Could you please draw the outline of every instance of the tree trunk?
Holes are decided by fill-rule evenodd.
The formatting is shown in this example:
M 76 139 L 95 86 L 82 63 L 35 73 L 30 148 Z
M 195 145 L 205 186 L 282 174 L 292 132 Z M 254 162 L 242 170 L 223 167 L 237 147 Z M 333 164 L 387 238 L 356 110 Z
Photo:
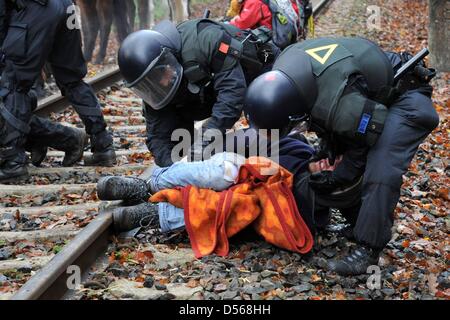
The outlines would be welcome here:
M 450 42 L 450 0 L 429 0 L 429 46 L 431 54 L 430 61 L 431 67 L 435 68 L 440 72 L 450 72 L 450 53 L 448 49 L 448 46 Z

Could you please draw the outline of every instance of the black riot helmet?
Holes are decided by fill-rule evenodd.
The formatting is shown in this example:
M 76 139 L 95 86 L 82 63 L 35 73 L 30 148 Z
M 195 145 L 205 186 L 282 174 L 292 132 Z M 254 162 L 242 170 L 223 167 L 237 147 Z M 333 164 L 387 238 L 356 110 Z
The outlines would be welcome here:
M 250 85 L 247 90 L 244 105 L 244 111 L 251 127 L 258 129 L 279 129 L 281 133 L 280 136 L 286 135 L 298 122 L 304 120 L 307 115 L 307 110 L 301 103 L 302 100 L 300 94 L 292 80 L 284 73 L 278 70 L 274 70 L 263 74 L 256 78 Z
M 181 82 L 183 71 L 181 64 L 177 60 L 176 55 L 181 49 L 181 38 L 174 24 L 169 21 L 163 21 L 152 30 L 143 30 L 132 33 L 124 40 L 119 50 L 118 57 L 118 62 L 120 70 L 124 77 L 126 85 L 130 88 L 148 104 L 155 110 L 163 108 L 172 100 L 176 93 Z
M 244 111 L 252 127 L 263 129 L 280 129 L 280 136 L 288 134 L 295 126 L 309 117 L 309 113 L 315 102 L 318 94 L 316 80 L 312 68 L 310 59 L 304 51 L 300 50 L 294 46 L 292 46 L 282 52 L 275 62 L 271 71 L 259 76 L 250 85 L 247 91 L 244 106 Z

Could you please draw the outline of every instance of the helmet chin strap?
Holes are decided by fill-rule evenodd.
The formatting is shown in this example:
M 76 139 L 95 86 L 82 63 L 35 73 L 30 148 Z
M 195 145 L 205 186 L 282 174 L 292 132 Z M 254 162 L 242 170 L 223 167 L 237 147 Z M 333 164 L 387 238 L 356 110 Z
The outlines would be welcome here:
M 311 120 L 310 119 L 309 115 L 301 115 L 303 116 L 297 115 L 292 115 L 294 116 L 289 116 L 289 121 L 288 125 L 280 130 L 280 138 L 286 136 L 301 123 L 306 121 L 308 122 Z

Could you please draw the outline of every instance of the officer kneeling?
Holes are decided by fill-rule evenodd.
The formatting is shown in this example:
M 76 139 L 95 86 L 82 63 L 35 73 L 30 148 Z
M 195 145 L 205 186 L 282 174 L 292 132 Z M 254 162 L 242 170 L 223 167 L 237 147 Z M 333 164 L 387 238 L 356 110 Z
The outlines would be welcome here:
M 202 130 L 217 129 L 223 134 L 235 124 L 242 114 L 243 102 L 248 83 L 265 70 L 270 70 L 278 49 L 269 43 L 268 39 L 262 40 L 255 35 L 239 29 L 233 26 L 206 19 L 187 20 L 176 26 L 169 21 L 164 21 L 155 26 L 154 30 L 142 30 L 131 34 L 124 41 L 119 51 L 118 64 L 128 87 L 144 100 L 144 112 L 147 128 L 147 146 L 154 156 L 157 165 L 163 167 L 169 166 L 178 159 L 173 159 L 172 153 L 175 143 L 172 139 L 172 135 L 176 129 L 185 129 L 189 132 L 191 140 L 194 133 L 194 122 L 209 118 L 203 126 Z M 209 143 L 206 139 L 197 144 L 198 148 L 192 148 L 191 156 L 196 160 L 201 160 L 200 152 Z
M 391 239 L 391 228 L 393 224 L 393 212 L 399 199 L 402 178 L 420 144 L 438 124 L 439 119 L 431 100 L 432 88 L 427 84 L 434 73 L 422 64 L 423 77 L 411 72 L 394 87 L 393 74 L 412 56 L 383 52 L 376 44 L 361 38 L 324 38 L 309 40 L 290 46 L 277 58 L 271 71 L 256 78 L 248 88 L 244 109 L 251 125 L 257 128 L 280 129 L 285 135 L 301 121 L 309 120 L 311 131 L 315 131 L 326 142 L 328 154 L 343 153 L 343 158 L 335 170 L 309 176 L 309 188 L 317 195 L 326 195 L 350 185 L 362 178 L 362 186 L 354 190 L 360 190 L 359 202 L 354 208 L 354 218 L 349 221 L 353 229 L 353 236 L 357 243 L 357 247 L 342 259 L 329 262 L 329 269 L 343 275 L 355 275 L 365 273 L 370 265 L 377 264 L 380 252 Z

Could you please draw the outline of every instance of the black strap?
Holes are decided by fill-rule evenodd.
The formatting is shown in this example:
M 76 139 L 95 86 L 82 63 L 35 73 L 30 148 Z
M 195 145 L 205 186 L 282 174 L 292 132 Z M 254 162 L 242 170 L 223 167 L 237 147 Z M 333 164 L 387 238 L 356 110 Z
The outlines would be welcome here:
M 0 148 L 0 160 L 9 158 L 10 157 L 17 155 L 18 152 L 16 148 L 14 147 L 3 147 L 5 148 Z
M 2 143 L 5 145 L 8 145 L 10 142 L 15 140 L 21 137 L 23 135 L 18 131 L 14 131 L 10 133 L 3 139 Z
M 222 69 L 226 58 L 229 53 L 232 49 L 231 47 L 232 37 L 225 31 L 224 30 L 223 35 L 218 48 L 212 59 L 211 66 L 213 72 L 220 72 Z
M 364 138 L 368 130 L 372 131 L 376 131 L 377 127 L 376 123 L 372 121 L 374 109 L 375 109 L 376 102 L 372 100 L 368 99 L 366 99 L 361 116 L 359 122 L 356 134 L 358 136 L 356 137 Z
M 23 133 L 28 134 L 30 130 L 30 126 L 26 123 L 18 119 L 7 110 L 4 106 L 5 105 L 0 105 L 0 114 L 5 120 L 9 124 L 16 129 Z
M 32 0 L 35 2 L 43 6 L 46 6 L 48 4 L 48 0 Z

